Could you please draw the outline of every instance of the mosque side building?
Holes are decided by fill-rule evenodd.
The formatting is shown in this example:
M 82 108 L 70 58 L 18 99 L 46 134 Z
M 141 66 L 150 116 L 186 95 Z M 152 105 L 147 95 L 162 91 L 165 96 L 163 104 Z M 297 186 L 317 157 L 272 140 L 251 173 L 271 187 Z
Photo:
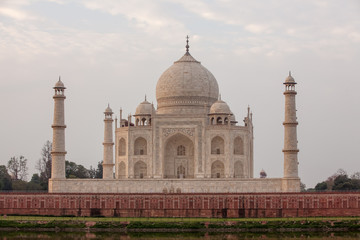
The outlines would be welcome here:
M 109 106 L 105 109 L 104 132 L 103 179 L 66 179 L 64 171 L 65 161 L 65 131 L 64 112 L 65 88 L 60 79 L 55 86 L 54 107 L 52 177 L 49 181 L 49 192 L 92 192 L 127 193 L 194 193 L 239 192 L 300 192 L 300 180 L 298 176 L 297 141 L 296 130 L 297 126 L 295 96 L 295 81 L 291 75 L 285 80 L 285 116 L 284 127 L 285 131 L 284 146 L 284 178 L 254 178 L 253 139 L 252 115 L 249 108 L 242 124 L 240 125 L 226 102 L 221 99 L 217 81 L 210 71 L 206 68 L 190 54 L 188 41 L 185 54 L 161 75 L 156 86 L 157 109 L 146 99 L 138 105 L 134 115 L 123 118 L 121 109 L 119 121 L 112 119 L 113 112 Z

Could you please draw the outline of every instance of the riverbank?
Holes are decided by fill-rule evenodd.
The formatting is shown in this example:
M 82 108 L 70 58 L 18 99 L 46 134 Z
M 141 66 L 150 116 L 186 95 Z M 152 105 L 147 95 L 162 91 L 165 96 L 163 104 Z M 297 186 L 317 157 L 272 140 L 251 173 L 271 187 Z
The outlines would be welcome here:
M 184 219 L 177 219 L 180 221 L 158 221 L 164 219 L 146 219 L 146 221 L 140 221 L 136 219 L 125 221 L 107 221 L 103 218 L 98 218 L 103 221 L 93 221 L 93 219 L 75 220 L 63 220 L 54 218 L 51 220 L 27 219 L 24 215 L 22 220 L 10 220 L 1 218 L 0 223 L 0 231 L 12 231 L 55 232 L 123 232 L 125 233 L 130 232 L 360 232 L 360 218 L 310 220 L 308 219 L 263 219 L 259 220 L 245 219 L 236 219 L 217 221 L 211 221 L 211 219 Z

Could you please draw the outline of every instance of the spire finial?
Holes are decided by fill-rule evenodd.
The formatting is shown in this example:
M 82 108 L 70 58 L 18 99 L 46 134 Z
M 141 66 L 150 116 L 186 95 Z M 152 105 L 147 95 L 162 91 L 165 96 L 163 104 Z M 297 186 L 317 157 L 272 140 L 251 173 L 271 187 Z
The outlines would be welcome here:
M 147 101 L 147 97 L 145 93 L 145 101 Z
M 61 76 L 59 74 L 59 81 L 61 81 Z
M 186 53 L 189 53 L 189 37 L 187 34 L 186 40 L 187 38 L 186 43 L 187 43 L 186 46 Z

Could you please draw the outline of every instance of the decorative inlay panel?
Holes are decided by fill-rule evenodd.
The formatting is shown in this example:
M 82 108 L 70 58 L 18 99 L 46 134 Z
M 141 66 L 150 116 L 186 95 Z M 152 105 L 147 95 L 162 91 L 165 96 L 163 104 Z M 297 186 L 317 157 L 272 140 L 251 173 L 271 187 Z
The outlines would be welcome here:
M 164 128 L 163 131 L 163 136 L 166 137 L 168 136 L 179 132 L 189 136 L 191 137 L 195 136 L 194 135 L 195 130 L 192 128 Z

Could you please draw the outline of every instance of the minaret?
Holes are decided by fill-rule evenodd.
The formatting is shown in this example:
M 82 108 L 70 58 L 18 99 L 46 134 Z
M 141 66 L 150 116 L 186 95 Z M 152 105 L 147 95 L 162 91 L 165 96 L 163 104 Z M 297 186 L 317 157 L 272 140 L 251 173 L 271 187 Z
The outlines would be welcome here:
M 283 151 L 284 155 L 284 178 L 298 178 L 298 160 L 297 156 L 299 151 L 297 147 L 297 126 L 298 124 L 296 114 L 296 108 L 295 97 L 297 93 L 295 90 L 295 85 L 297 84 L 289 71 L 289 75 L 286 79 L 284 83 L 285 87 L 284 96 L 285 94 L 285 121 L 283 122 L 284 128 L 284 147 Z
M 113 165 L 114 167 L 113 160 L 113 144 L 114 146 L 113 139 L 113 132 L 112 125 L 113 121 L 112 116 L 113 113 L 111 107 L 110 109 L 109 104 L 104 113 L 105 114 L 104 125 L 104 139 L 103 146 L 104 144 L 103 158 L 103 179 L 113 179 Z
M 64 85 L 61 81 L 59 76 L 59 80 L 54 87 L 55 93 L 53 97 L 54 101 L 54 116 L 52 128 L 53 128 L 53 137 L 52 150 L 51 154 L 52 158 L 51 179 L 65 179 L 65 157 L 66 153 L 65 148 L 65 130 L 66 126 L 65 124 L 64 103 L 65 97 L 64 93 L 65 89 L 66 89 Z

